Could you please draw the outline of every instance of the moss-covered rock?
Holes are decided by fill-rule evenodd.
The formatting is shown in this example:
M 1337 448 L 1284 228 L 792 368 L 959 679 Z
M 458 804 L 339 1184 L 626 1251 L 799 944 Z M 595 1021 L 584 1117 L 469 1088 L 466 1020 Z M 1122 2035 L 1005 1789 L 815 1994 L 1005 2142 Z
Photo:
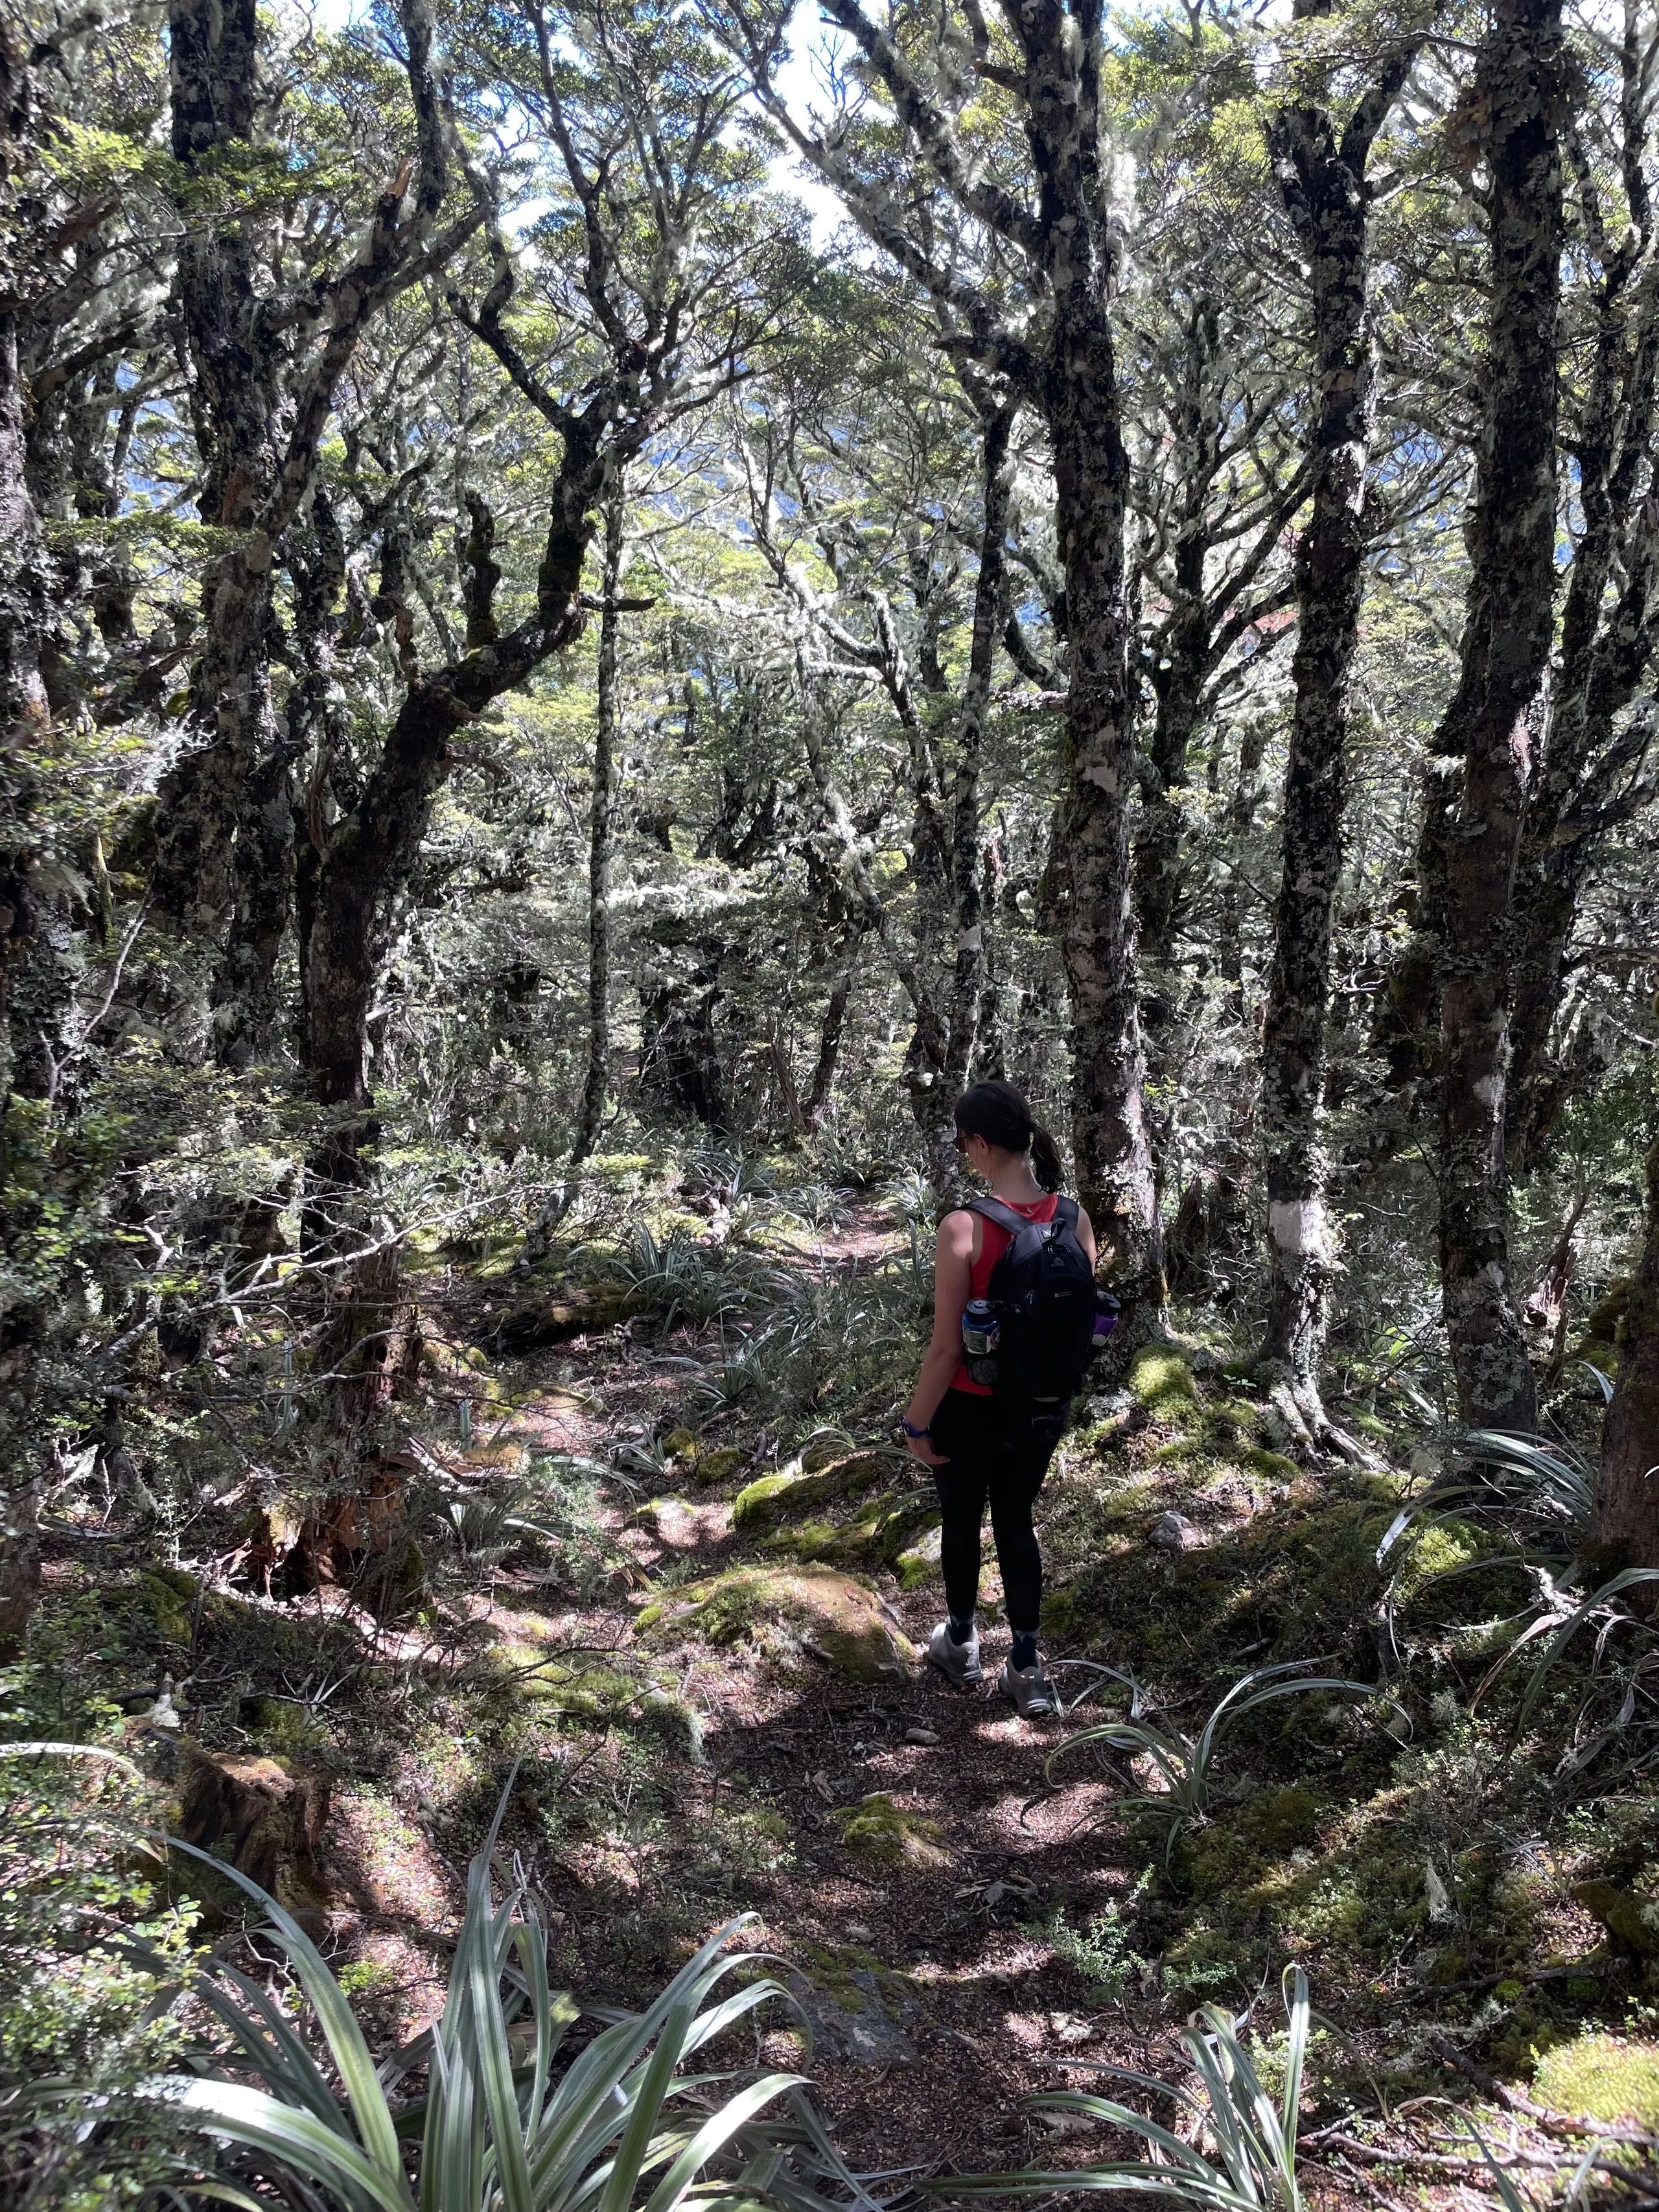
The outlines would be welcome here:
M 1156 1419 L 1178 1418 L 1196 1405 L 1196 1390 L 1190 1364 L 1180 1352 L 1164 1345 L 1145 1345 L 1134 1353 L 1130 1364 L 1127 1385 L 1136 1400 Z
M 495 1327 L 493 1338 L 503 1352 L 515 1355 L 568 1341 L 579 1336 L 604 1334 L 624 1319 L 647 1310 L 648 1300 L 633 1286 L 613 1283 L 572 1289 L 550 1299 L 538 1300 L 513 1310 Z
M 1616 1948 L 1644 1956 L 1659 1956 L 1659 1904 L 1603 1878 L 1580 1881 L 1572 1891 L 1576 1900 L 1586 1908 L 1607 1931 Z
M 878 1792 L 869 1795 L 854 1805 L 836 1808 L 833 1814 L 847 1849 L 862 1857 L 888 1864 L 908 1863 L 937 1867 L 948 1862 L 937 1824 L 898 1805 L 889 1794 Z
M 814 1471 L 795 1474 L 776 1474 L 757 1479 L 740 1492 L 732 1507 L 733 1527 L 775 1526 L 809 1514 L 834 1500 L 863 1495 L 879 1480 L 884 1467 L 880 1453 L 868 1451 L 832 1458 Z
M 1282 1454 L 1261 1446 L 1248 1446 L 1238 1453 L 1241 1464 L 1257 1477 L 1275 1484 L 1289 1484 L 1297 1480 L 1303 1471 L 1297 1462 Z
M 750 1455 L 739 1446 L 720 1447 L 702 1454 L 696 1459 L 693 1471 L 695 1480 L 700 1486 L 711 1486 L 732 1480 L 744 1470 L 750 1463 Z
M 830 1562 L 872 1571 L 878 1567 L 892 1565 L 920 1534 L 940 1520 L 936 1504 L 907 1500 L 896 1504 L 886 1501 L 873 1501 L 835 1530 L 817 1555 Z
M 139 1578 L 138 1593 L 157 1633 L 169 1644 L 188 1646 L 191 1641 L 194 1614 L 201 1588 L 198 1579 L 180 1569 L 155 1567 L 145 1570 Z
M 739 1492 L 731 1508 L 733 1528 L 769 1525 L 790 1508 L 782 1503 L 804 1479 L 780 1472 L 757 1478 Z
M 693 1462 L 697 1455 L 697 1438 L 695 1432 L 686 1426 L 681 1425 L 673 1429 L 661 1439 L 661 1449 L 665 1459 L 671 1462 Z
M 941 1571 L 942 1530 L 936 1523 L 920 1538 L 899 1553 L 893 1562 L 894 1571 L 902 1589 L 908 1591 L 936 1578 Z
M 819 1566 L 742 1565 L 682 1588 L 644 1608 L 637 1619 L 641 1633 L 655 1638 L 695 1635 L 716 1644 L 729 1644 L 769 1627 L 787 1632 L 850 1680 L 870 1681 L 896 1679 L 917 1655 L 874 1591 L 849 1576 Z
M 1555 2112 L 1612 2124 L 1626 2123 L 1650 2131 L 1659 2130 L 1659 2042 L 1606 2033 L 1587 2033 L 1553 2046 L 1540 2058 L 1534 2079 L 1534 2096 Z

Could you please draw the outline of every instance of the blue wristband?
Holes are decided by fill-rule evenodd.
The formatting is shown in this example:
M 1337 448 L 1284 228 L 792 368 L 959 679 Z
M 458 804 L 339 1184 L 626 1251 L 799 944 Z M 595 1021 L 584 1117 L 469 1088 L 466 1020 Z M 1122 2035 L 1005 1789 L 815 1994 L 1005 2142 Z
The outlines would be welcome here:
M 906 1419 L 902 1422 L 902 1425 L 908 1437 L 915 1440 L 931 1437 L 932 1432 L 930 1425 L 919 1428 L 912 1426 Z

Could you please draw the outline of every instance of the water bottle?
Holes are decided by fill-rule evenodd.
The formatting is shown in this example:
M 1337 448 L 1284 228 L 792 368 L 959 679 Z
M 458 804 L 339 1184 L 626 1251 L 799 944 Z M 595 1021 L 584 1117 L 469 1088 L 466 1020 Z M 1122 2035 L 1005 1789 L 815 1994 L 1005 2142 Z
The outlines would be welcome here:
M 1000 1342 L 1000 1323 L 994 1310 L 988 1300 L 981 1298 L 969 1301 L 964 1308 L 962 1318 L 962 1334 L 964 1355 L 969 1359 L 983 1358 L 994 1353 Z

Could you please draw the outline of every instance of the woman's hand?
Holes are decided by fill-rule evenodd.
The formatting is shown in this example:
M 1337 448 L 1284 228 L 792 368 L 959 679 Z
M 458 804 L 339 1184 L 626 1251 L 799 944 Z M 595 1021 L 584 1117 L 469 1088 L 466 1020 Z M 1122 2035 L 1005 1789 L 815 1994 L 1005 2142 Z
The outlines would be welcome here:
M 907 1445 L 910 1455 L 932 1469 L 949 1464 L 947 1458 L 935 1450 L 931 1433 L 924 1433 L 919 1436 L 907 1436 Z

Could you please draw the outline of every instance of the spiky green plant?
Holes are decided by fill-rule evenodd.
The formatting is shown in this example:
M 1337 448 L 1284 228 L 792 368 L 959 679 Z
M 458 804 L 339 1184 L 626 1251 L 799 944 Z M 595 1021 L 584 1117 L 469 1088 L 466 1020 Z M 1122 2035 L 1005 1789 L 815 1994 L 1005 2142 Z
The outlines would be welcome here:
M 951 2195 L 1036 2195 L 1050 2191 L 1141 2191 L 1212 2212 L 1303 2212 L 1297 2165 L 1298 2112 L 1310 2017 L 1308 1983 L 1301 1967 L 1287 1968 L 1282 1987 L 1289 2031 L 1283 2089 L 1278 2101 L 1265 2089 L 1241 2036 L 1243 2021 L 1215 2007 L 1204 2007 L 1182 2032 L 1182 2039 L 1199 2081 L 1196 2090 L 1173 2087 L 1125 2068 L 1099 2063 L 1090 2069 L 1132 2083 L 1159 2097 L 1172 2097 L 1197 2119 L 1214 2147 L 1214 2156 L 1144 2113 L 1109 2098 L 1079 2092 L 1057 2093 L 1030 2100 L 1032 2108 L 1079 2115 L 1136 2135 L 1160 2156 L 1154 2159 L 1119 2160 L 1053 2173 L 1024 2169 L 1005 2174 L 950 2177 Z
M 1533 1620 L 1517 1635 L 1484 1675 L 1469 1703 L 1472 1714 L 1492 1684 L 1523 1648 L 1547 1634 L 1551 1638 L 1534 1668 L 1516 1718 L 1517 1733 L 1525 1725 L 1543 1692 L 1547 1675 L 1581 1627 L 1594 1619 L 1601 1623 L 1596 1648 L 1598 1656 L 1614 1630 L 1623 1626 L 1649 1636 L 1650 1625 L 1611 1602 L 1628 1589 L 1659 1581 L 1659 1569 L 1636 1567 L 1624 1569 L 1583 1597 L 1571 1587 L 1571 1575 L 1554 1581 L 1545 1570 L 1535 1567 L 1532 1570 L 1540 1589 L 1539 1608 Z
M 1096 1746 L 1122 1756 L 1148 1758 L 1164 1785 L 1160 1790 L 1130 1792 L 1115 1801 L 1117 1808 L 1138 1809 L 1167 1821 L 1166 1863 L 1181 1830 L 1201 1821 L 1207 1811 L 1212 1784 L 1212 1767 L 1218 1744 L 1226 1728 L 1249 1712 L 1282 1697 L 1322 1691 L 1369 1699 L 1386 1696 L 1378 1687 L 1346 1679 L 1299 1674 L 1300 1662 L 1291 1662 L 1248 1673 L 1231 1686 L 1214 1707 L 1195 1738 L 1139 1717 L 1101 1723 L 1079 1732 L 1050 1754 L 1044 1771 L 1051 1778 L 1056 1762 L 1085 1747 Z
M 1421 1496 L 1401 1510 L 1384 1534 L 1376 1555 L 1380 1565 L 1414 1522 L 1426 1514 L 1432 1520 L 1457 1515 L 1489 1522 L 1519 1538 L 1547 1543 L 1553 1538 L 1576 1545 L 1589 1528 L 1594 1509 L 1596 1475 L 1594 1467 L 1569 1447 L 1547 1443 L 1541 1439 L 1490 1430 L 1471 1429 L 1450 1431 L 1442 1441 L 1458 1463 L 1438 1476 Z
M 246 1879 L 230 1874 L 260 1904 L 305 2002 L 299 2021 L 249 1977 L 219 1961 L 191 1984 L 231 2039 L 229 2057 L 145 2086 L 179 2125 L 232 2147 L 234 2166 L 198 2180 L 200 2193 L 249 2208 L 263 2204 L 239 2184 L 267 2177 L 305 2205 L 337 2204 L 353 2212 L 671 2212 L 688 2203 L 874 2212 L 875 2203 L 836 2154 L 799 2074 L 698 2065 L 699 2053 L 769 2002 L 799 2010 L 777 1980 L 763 1973 L 720 1996 L 717 1988 L 765 1962 L 763 1954 L 726 1948 L 750 1915 L 720 1928 L 642 2012 L 602 2014 L 611 2022 L 559 2071 L 567 2032 L 581 2008 L 552 1988 L 545 1927 L 520 1876 L 497 1899 L 490 1871 L 506 1797 L 474 1862 L 442 2014 L 434 2029 L 377 2067 L 338 1981 L 294 1917 Z M 424 2090 L 399 2104 L 394 2093 L 422 2069 Z

